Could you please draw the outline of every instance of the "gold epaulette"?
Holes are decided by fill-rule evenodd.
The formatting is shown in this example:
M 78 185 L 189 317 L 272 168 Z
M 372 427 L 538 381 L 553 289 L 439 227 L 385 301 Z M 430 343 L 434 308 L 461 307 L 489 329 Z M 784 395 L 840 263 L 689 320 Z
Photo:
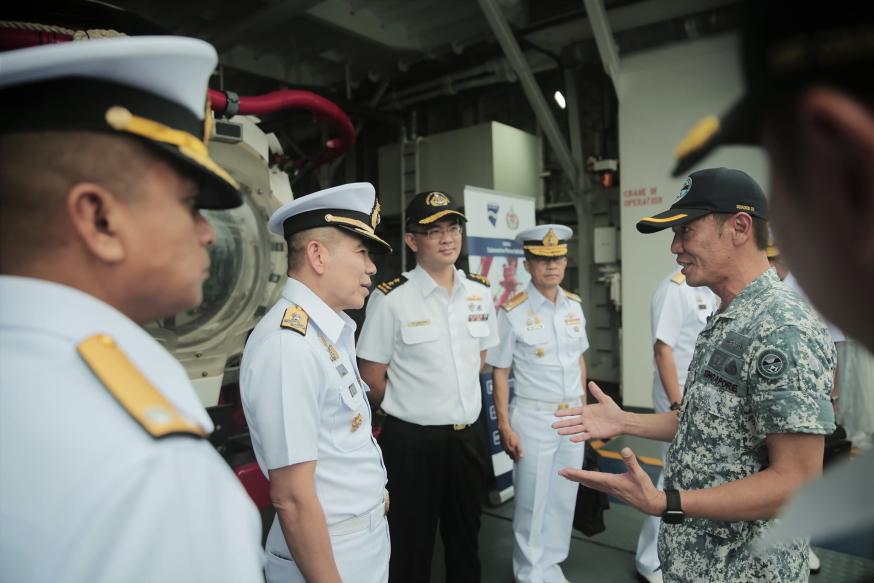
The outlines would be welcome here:
M 389 293 L 407 281 L 408 281 L 405 276 L 401 275 L 401 276 L 393 280 L 377 285 L 377 289 L 385 294 Z
M 566 290 L 562 289 L 562 292 L 570 299 L 579 303 L 583 303 L 581 297 L 576 294 L 569 292 Z
M 682 284 L 686 281 L 686 276 L 679 272 L 673 276 L 670 281 L 671 281 L 677 284 Z
M 503 303 L 501 306 L 504 310 L 508 312 L 519 305 L 526 300 L 528 296 L 526 292 L 521 292 L 509 300 Z
M 281 322 L 281 327 L 290 329 L 302 335 L 306 335 L 308 324 L 308 314 L 299 306 L 294 306 L 286 309 Z
M 469 273 L 466 275 L 468 279 L 482 284 L 490 288 L 490 282 L 485 276 Z
M 109 336 L 100 334 L 89 338 L 78 345 L 77 350 L 85 362 L 107 389 L 130 415 L 149 433 L 156 438 L 179 434 L 186 434 L 205 438 L 209 435 L 196 423 L 182 415 L 143 375 Z

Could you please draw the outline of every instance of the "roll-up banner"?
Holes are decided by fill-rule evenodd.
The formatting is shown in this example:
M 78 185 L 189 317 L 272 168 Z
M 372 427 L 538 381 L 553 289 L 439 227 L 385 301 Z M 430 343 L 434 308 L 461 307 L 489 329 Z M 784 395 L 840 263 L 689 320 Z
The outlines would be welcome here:
M 469 186 L 464 187 L 464 212 L 468 220 L 466 227 L 469 261 L 469 273 L 481 275 L 490 280 L 492 296 L 496 309 L 500 309 L 500 305 L 526 288 L 531 277 L 523 267 L 524 254 L 522 245 L 515 241 L 516 234 L 522 230 L 535 226 L 535 202 L 533 198 Z M 497 429 L 496 416 L 492 392 L 492 373 L 485 373 L 480 376 L 483 401 L 483 413 L 488 431 L 489 448 L 497 489 L 491 496 L 493 503 L 501 503 L 513 496 L 512 476 L 513 462 L 502 449 Z M 511 374 L 510 386 L 512 396 L 513 379 Z

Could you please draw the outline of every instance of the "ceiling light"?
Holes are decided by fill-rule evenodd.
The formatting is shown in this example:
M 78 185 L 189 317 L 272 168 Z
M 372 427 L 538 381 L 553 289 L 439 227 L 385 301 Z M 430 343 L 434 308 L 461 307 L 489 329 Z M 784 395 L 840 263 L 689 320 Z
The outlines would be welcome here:
M 556 91 L 554 95 L 554 99 L 561 109 L 565 109 L 566 105 L 565 99 L 560 91 Z

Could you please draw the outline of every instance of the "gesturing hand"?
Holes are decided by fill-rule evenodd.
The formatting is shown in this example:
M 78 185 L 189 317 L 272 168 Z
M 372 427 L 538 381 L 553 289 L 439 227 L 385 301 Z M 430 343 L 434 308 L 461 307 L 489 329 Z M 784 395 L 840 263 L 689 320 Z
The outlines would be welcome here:
M 582 484 L 593 489 L 604 492 L 649 515 L 657 516 L 662 514 L 666 507 L 666 501 L 664 493 L 656 489 L 648 475 L 640 466 L 630 447 L 621 451 L 623 461 L 628 469 L 627 473 L 621 475 L 588 471 L 572 468 L 566 468 L 558 472 L 562 477 Z
M 589 382 L 588 386 L 590 394 L 597 400 L 597 404 L 588 405 L 560 410 L 554 414 L 558 417 L 572 417 L 555 423 L 551 425 L 561 435 L 574 435 L 569 439 L 574 442 L 580 442 L 590 439 L 602 439 L 611 438 L 621 434 L 624 416 L 625 414 L 610 397 L 604 394 L 594 382 Z

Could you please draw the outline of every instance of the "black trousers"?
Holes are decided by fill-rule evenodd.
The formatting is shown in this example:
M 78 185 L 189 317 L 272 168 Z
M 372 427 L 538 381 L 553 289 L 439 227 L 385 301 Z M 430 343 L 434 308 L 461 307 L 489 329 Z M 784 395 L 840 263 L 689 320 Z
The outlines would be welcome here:
M 389 416 L 385 420 L 379 439 L 388 476 L 388 487 L 391 497 L 391 507 L 388 516 L 392 548 L 388 581 L 395 583 L 426 583 L 430 580 L 431 566 L 438 520 L 445 551 L 446 581 L 453 583 L 479 583 L 481 576 L 481 566 L 478 555 L 478 536 L 486 471 L 486 451 L 483 433 L 478 423 L 458 431 L 449 426 L 420 426 Z

